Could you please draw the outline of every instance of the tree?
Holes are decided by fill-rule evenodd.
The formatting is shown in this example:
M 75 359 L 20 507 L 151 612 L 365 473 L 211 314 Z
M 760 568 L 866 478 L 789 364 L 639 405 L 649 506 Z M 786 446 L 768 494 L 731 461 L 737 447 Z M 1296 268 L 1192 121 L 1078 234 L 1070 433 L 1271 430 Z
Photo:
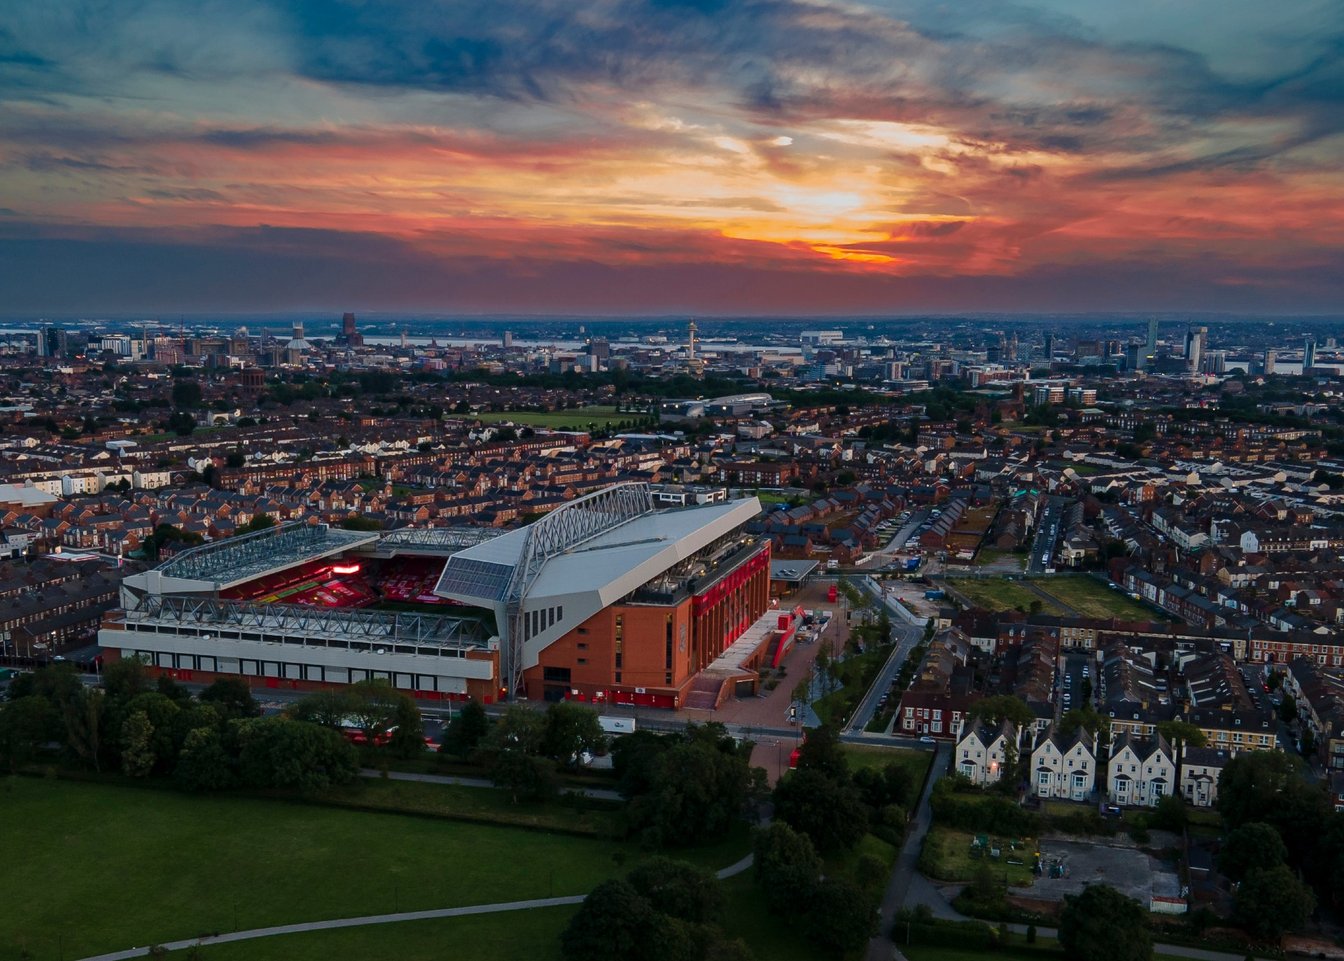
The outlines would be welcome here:
M 477 701 L 469 701 L 451 720 L 445 732 L 440 749 L 441 753 L 450 753 L 464 758 L 475 751 L 489 730 L 490 722 L 483 707 Z
M 1315 895 L 1288 866 L 1280 864 L 1270 868 L 1255 868 L 1249 871 L 1237 889 L 1234 908 L 1234 918 L 1256 937 L 1276 942 L 1288 931 L 1301 928 L 1316 908 Z
M 233 678 L 219 678 L 200 693 L 199 698 L 200 702 L 214 705 L 224 719 L 256 717 L 261 715 L 261 707 L 253 696 L 250 688 L 245 681 Z
M 535 755 L 540 753 L 544 731 L 544 718 L 531 708 L 520 705 L 512 705 L 500 716 L 491 728 L 481 744 L 482 751 L 489 754 L 509 750 L 528 755 Z
M 607 743 L 596 711 L 576 703 L 561 701 L 551 705 L 545 714 L 540 752 L 560 764 L 573 767 L 577 765 L 583 753 L 596 753 Z
M 192 414 L 184 410 L 178 410 L 171 415 L 167 422 L 168 429 L 180 436 L 189 436 L 196 428 L 196 421 Z
M 755 875 L 764 895 L 768 909 L 773 913 L 786 914 L 797 910 L 798 905 L 807 903 L 822 871 L 822 862 L 809 838 L 783 822 L 775 821 L 765 828 L 756 830 L 753 846 Z
M 838 728 L 828 724 L 824 724 L 818 728 L 810 729 L 799 748 L 797 770 L 809 770 L 816 771 L 839 781 L 847 781 L 849 777 L 848 762 L 840 742 Z
M 1168 795 L 1164 795 L 1159 801 L 1154 812 L 1151 823 L 1153 828 L 1178 833 L 1183 831 L 1188 821 L 1188 812 L 1184 798 L 1178 792 Z
M 871 901 L 857 885 L 843 877 L 829 877 L 818 883 L 803 915 L 802 928 L 804 935 L 826 954 L 838 958 L 866 943 L 875 931 L 877 916 Z
M 995 695 L 982 699 L 973 706 L 972 713 L 981 719 L 990 727 L 997 727 L 1005 720 L 1010 721 L 1020 730 L 1035 721 L 1035 716 L 1024 700 L 1011 695 Z
M 74 754 L 86 762 L 96 771 L 101 770 L 102 735 L 106 706 L 106 695 L 100 690 L 80 687 L 77 694 L 63 705 L 63 713 L 68 745 Z
M 1292 695 L 1286 693 L 1282 695 L 1282 699 L 1278 709 L 1278 714 L 1281 721 L 1286 724 L 1291 724 L 1298 718 L 1298 711 L 1296 702 Z
M 1277 829 L 1265 822 L 1248 822 L 1228 833 L 1218 857 L 1218 869 L 1233 882 L 1240 882 L 1252 871 L 1269 869 L 1284 863 L 1289 853 Z
M 810 837 L 819 852 L 826 853 L 849 849 L 861 839 L 868 827 L 868 812 L 853 784 L 836 780 L 816 770 L 794 770 L 779 781 L 774 793 L 775 817 Z
M 131 777 L 145 777 L 151 772 L 157 760 L 153 745 L 154 730 L 147 713 L 141 710 L 130 713 L 122 725 L 121 734 L 121 750 L 122 770 Z
M 275 527 L 278 523 L 270 514 L 263 512 L 253 515 L 249 521 L 237 527 L 235 531 L 235 537 Z
M 0 758 L 7 762 L 12 771 L 31 761 L 41 746 L 51 740 L 52 731 L 58 720 L 57 712 L 46 699 L 37 695 L 28 695 L 4 703 L 0 708 Z
M 546 758 L 526 754 L 518 750 L 512 749 L 500 751 L 491 756 L 489 763 L 490 778 L 496 786 L 509 792 L 514 804 L 522 800 L 538 800 L 554 795 L 558 787 L 554 762 Z
M 656 911 L 692 924 L 712 924 L 720 920 L 724 909 L 724 897 L 716 879 L 706 871 L 686 862 L 663 857 L 654 857 L 643 862 L 627 875 L 628 882 Z
M 631 803 L 630 812 L 632 823 L 643 826 L 645 840 L 654 846 L 691 845 L 725 834 L 742 812 L 750 781 L 749 767 L 745 758 L 723 750 L 701 734 L 697 739 L 675 744 L 660 755 L 654 763 L 648 792 Z
M 1204 747 L 1207 743 L 1207 737 L 1201 729 L 1192 723 L 1178 719 L 1159 722 L 1156 726 L 1157 730 L 1173 747 L 1179 758 L 1183 747 Z
M 223 790 L 232 786 L 236 779 L 233 760 L 225 749 L 218 730 L 206 727 L 201 727 L 190 731 L 187 735 L 174 772 L 176 779 L 190 790 L 199 791 Z
M 291 705 L 287 710 L 288 716 L 295 720 L 316 724 L 334 730 L 338 730 L 350 723 L 354 723 L 355 699 L 348 688 L 338 688 L 314 692 Z
M 1059 941 L 1066 957 L 1075 961 L 1151 961 L 1153 953 L 1152 937 L 1144 907 L 1111 887 L 1093 884 L 1086 887 L 1080 894 L 1066 897 L 1059 923 Z
M 1285 799 L 1289 796 L 1310 789 L 1298 774 L 1301 763 L 1298 759 L 1278 751 L 1251 751 L 1242 753 L 1227 763 L 1219 778 L 1217 809 L 1233 828 L 1251 821 L 1264 821 L 1277 825 Z
M 150 688 L 150 677 L 146 664 L 136 656 L 129 656 L 108 663 L 103 669 L 102 680 L 103 687 L 110 701 L 124 703 Z
M 561 935 L 562 954 L 566 961 L 622 961 L 647 958 L 652 947 L 649 936 L 655 925 L 655 910 L 627 880 L 611 879 L 600 884 L 590 892 Z
M 281 717 L 264 717 L 232 722 L 239 744 L 239 768 L 241 780 L 250 786 L 315 791 L 323 790 L 335 784 L 347 783 L 356 777 L 358 769 L 356 751 L 339 733 L 314 724 Z
M 191 408 L 200 407 L 202 400 L 202 389 L 198 381 L 191 379 L 180 379 L 174 382 L 172 389 L 172 404 L 178 408 Z
M 614 740 L 611 747 L 613 769 L 618 779 L 619 790 L 625 798 L 631 799 L 649 792 L 652 788 L 657 763 L 662 754 L 681 741 L 679 736 L 661 734 L 641 727 L 632 733 Z
M 907 767 L 895 762 L 890 762 L 880 769 L 864 768 L 856 772 L 852 779 L 864 802 L 876 812 L 891 805 L 909 807 L 915 787 L 914 779 Z

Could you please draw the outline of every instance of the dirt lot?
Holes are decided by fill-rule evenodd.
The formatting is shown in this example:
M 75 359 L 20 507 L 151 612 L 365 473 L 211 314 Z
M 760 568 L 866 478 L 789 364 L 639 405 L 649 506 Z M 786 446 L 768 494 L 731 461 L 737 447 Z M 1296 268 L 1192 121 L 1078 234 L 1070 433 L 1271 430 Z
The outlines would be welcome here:
M 1133 846 L 1110 840 L 1086 841 L 1057 838 L 1042 840 L 1040 845 L 1043 861 L 1047 867 L 1056 860 L 1062 862 L 1068 873 L 1062 878 L 1041 877 L 1022 895 L 1034 899 L 1058 901 L 1069 895 L 1079 894 L 1088 883 L 1105 883 L 1147 906 L 1154 894 L 1176 896 L 1180 891 L 1180 882 L 1173 865 L 1154 858 Z M 1154 847 L 1162 847 L 1161 842 L 1155 836 Z

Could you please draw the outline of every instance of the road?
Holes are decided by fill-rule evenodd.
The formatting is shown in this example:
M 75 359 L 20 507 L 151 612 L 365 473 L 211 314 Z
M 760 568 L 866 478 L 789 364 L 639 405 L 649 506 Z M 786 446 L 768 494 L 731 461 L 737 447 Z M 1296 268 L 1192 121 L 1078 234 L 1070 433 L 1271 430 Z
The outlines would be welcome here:
M 894 946 L 890 934 L 896 913 L 905 906 L 913 883 L 929 884 L 916 870 L 923 842 L 931 824 L 930 796 L 936 783 L 946 773 L 953 746 L 945 743 L 938 745 L 931 772 L 912 821 L 904 844 L 898 856 L 890 879 L 879 908 L 880 916 L 878 934 L 871 939 L 866 955 L 867 961 L 892 961 Z
M 882 593 L 878 584 L 871 577 L 863 577 L 856 580 L 857 584 L 868 593 L 884 601 L 891 615 L 892 627 L 892 638 L 895 642 L 895 646 L 874 682 L 865 693 L 846 727 L 847 732 L 862 731 L 877 711 L 881 696 L 889 691 L 902 665 L 913 648 L 918 645 L 923 636 L 926 622 L 909 611 L 897 600 Z
M 1035 575 L 1045 574 L 1048 569 L 1053 569 L 1053 563 L 1063 517 L 1063 508 L 1057 499 L 1051 499 L 1041 513 L 1028 560 L 1027 573 Z

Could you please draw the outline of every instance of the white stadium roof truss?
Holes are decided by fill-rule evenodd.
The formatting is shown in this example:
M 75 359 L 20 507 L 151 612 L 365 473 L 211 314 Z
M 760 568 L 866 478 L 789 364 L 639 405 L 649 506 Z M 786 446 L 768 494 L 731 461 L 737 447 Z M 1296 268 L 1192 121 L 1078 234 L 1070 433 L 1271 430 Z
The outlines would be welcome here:
M 501 679 L 511 697 L 521 692 L 524 664 L 524 634 L 522 622 L 522 600 L 548 560 L 631 521 L 654 512 L 656 508 L 649 485 L 640 481 L 608 487 L 581 497 L 552 511 L 525 529 L 527 534 L 518 563 L 514 568 L 505 593 L 507 636 L 501 646 Z

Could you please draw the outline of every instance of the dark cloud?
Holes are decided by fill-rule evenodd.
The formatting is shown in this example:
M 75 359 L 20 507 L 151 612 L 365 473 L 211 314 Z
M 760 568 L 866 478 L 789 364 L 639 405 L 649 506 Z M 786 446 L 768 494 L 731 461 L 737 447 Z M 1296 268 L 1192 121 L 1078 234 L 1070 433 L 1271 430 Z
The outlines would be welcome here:
M 214 229 L 168 240 L 159 231 L 101 230 L 56 234 L 50 228 L 0 227 L 0 262 L 12 268 L 0 272 L 0 300 L 13 312 L 123 309 L 150 312 L 199 310 L 203 304 L 217 310 L 332 309 L 355 301 L 379 310 L 628 314 L 673 312 L 771 314 L 792 312 L 896 314 L 918 310 L 1137 310 L 1176 309 L 1285 311 L 1284 290 L 1293 292 L 1292 310 L 1333 312 L 1344 295 L 1344 254 L 1324 251 L 1307 266 L 1233 268 L 1216 256 L 1134 258 L 1080 267 L 1046 266 L 1012 276 L 909 277 L 894 273 L 819 271 L 793 263 L 745 265 L 703 260 L 623 266 L 591 260 L 547 260 L 521 256 L 514 262 L 467 256 L 444 259 L 380 235 L 280 228 Z

